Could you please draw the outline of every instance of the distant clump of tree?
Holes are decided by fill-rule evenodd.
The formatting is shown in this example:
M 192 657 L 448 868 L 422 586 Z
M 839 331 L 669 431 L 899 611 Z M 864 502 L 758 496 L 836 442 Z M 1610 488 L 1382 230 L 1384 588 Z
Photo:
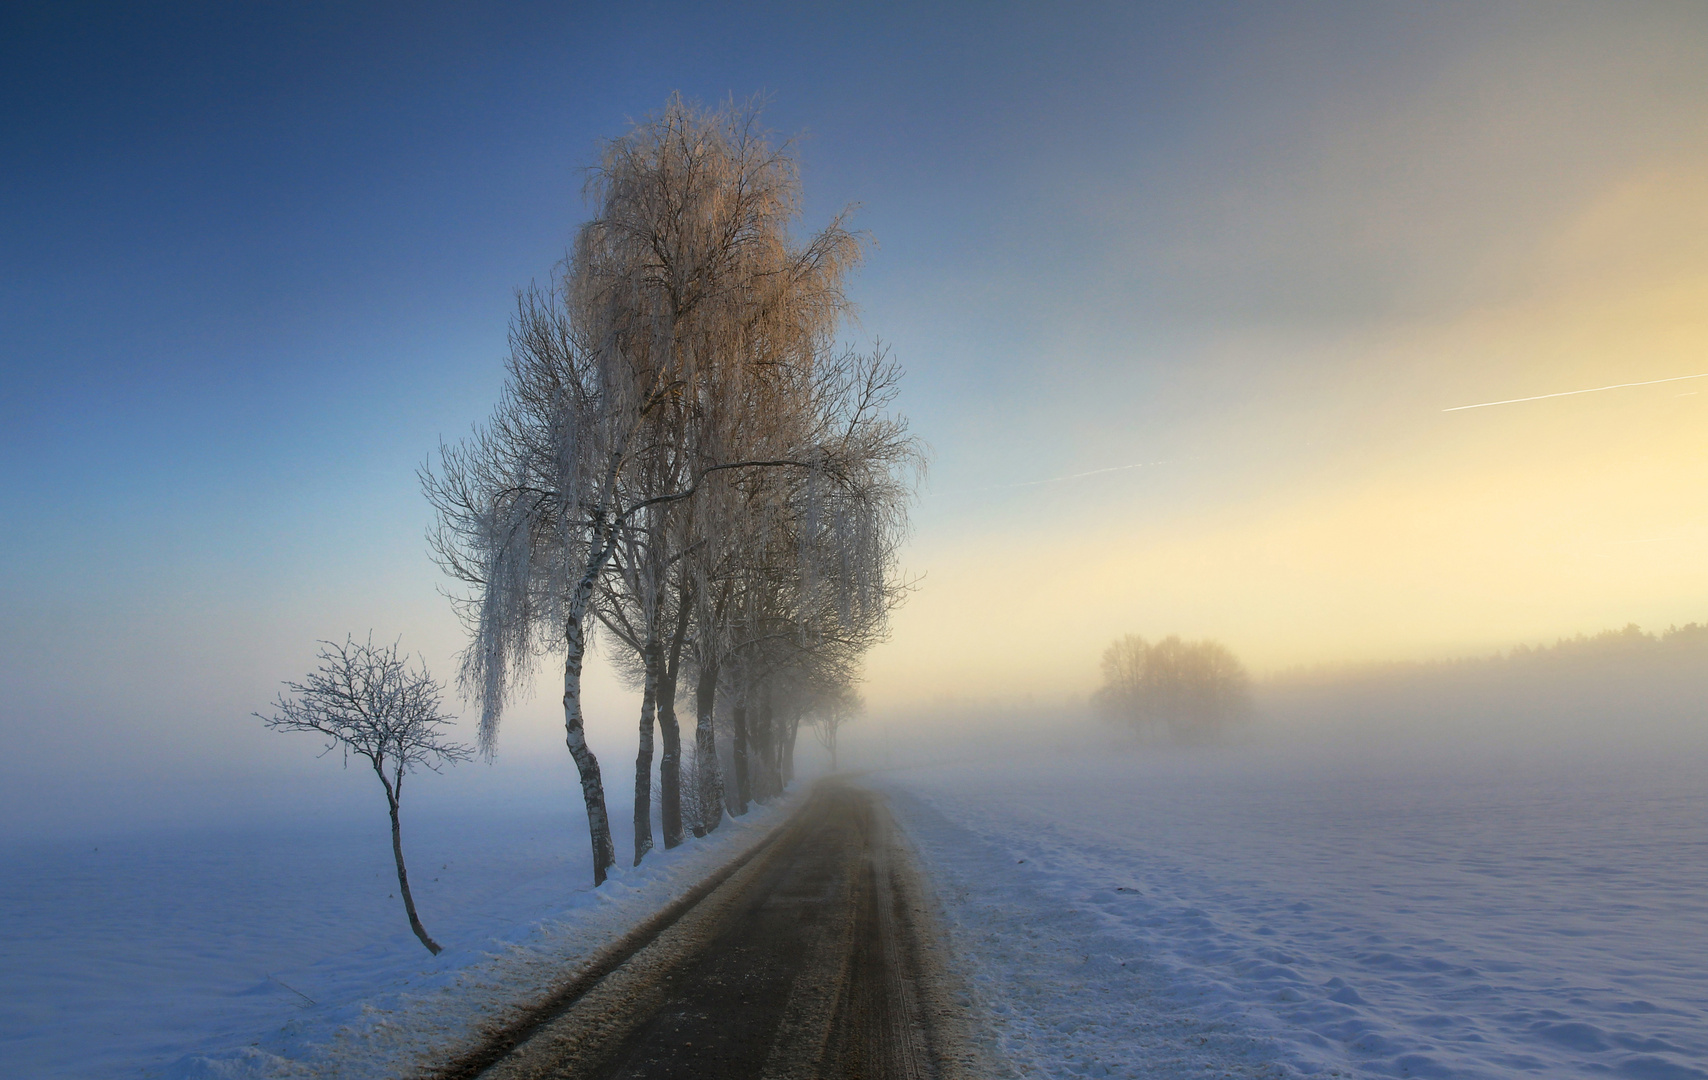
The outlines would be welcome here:
M 1142 735 L 1167 738 L 1180 743 L 1206 743 L 1215 741 L 1250 716 L 1250 679 L 1243 665 L 1226 646 L 1213 640 L 1185 641 L 1172 635 L 1154 643 L 1129 633 L 1107 647 L 1102 658 L 1103 683 L 1094 696 L 1094 705 L 1106 719 L 1131 726 Z

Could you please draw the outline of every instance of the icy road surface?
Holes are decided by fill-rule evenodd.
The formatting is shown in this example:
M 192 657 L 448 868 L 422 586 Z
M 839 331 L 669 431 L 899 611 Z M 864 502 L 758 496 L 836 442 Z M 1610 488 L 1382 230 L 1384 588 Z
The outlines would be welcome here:
M 1188 755 L 1095 754 L 896 771 L 876 779 L 933 873 L 972 986 L 994 1017 L 1000 1043 L 1023 1076 L 1633 1077 L 1642 1080 L 1708 1078 L 1708 774 L 1697 760 L 1536 765 L 1510 759 L 1457 769 L 1348 764 L 1283 765 L 1246 751 Z
M 621 962 L 567 989 L 565 995 L 445 1070 L 443 1080 L 776 1080 L 993 1080 L 998 1073 L 968 1041 L 964 999 L 940 966 L 943 956 L 910 855 L 898 839 L 882 800 L 851 784 L 832 779 L 816 785 L 788 824 L 688 907 L 623 942 Z

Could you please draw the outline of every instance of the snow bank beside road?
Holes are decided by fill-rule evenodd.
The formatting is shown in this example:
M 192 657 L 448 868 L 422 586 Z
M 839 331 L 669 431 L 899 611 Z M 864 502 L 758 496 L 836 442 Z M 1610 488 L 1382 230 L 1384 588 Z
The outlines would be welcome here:
M 1092 755 L 894 771 L 881 780 L 936 882 L 975 992 L 992 1011 L 1003 1047 L 1024 1076 L 1619 1076 L 1697 1080 L 1708 1076 L 1708 808 L 1700 760 L 1596 765 L 1557 760 L 1530 774 L 1495 768 L 1428 773 L 1370 764 L 1302 767 L 1234 752 L 1193 756 Z
M 6 957 L 0 1004 L 0 1073 L 52 1080 L 139 1077 L 181 1080 L 293 1077 L 373 1078 L 407 1075 L 474 1036 L 480 1026 L 560 982 L 567 972 L 761 840 L 793 807 L 793 798 L 726 823 L 713 837 L 649 855 L 642 867 L 620 870 L 597 891 L 588 884 L 585 826 L 566 813 L 493 808 L 407 823 L 412 884 L 426 925 L 447 948 L 437 958 L 427 954 L 409 932 L 399 902 L 382 813 L 364 827 L 315 834 L 246 832 L 139 836 L 91 847 L 41 847 L 0 852 L 0 955 Z M 618 852 L 632 850 L 632 838 L 619 835 Z

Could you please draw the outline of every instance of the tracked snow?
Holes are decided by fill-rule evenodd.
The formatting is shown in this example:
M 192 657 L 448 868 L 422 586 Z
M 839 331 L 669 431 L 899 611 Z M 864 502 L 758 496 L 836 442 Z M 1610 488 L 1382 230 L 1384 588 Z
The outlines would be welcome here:
M 1437 770 L 1377 764 L 1285 765 L 1251 752 L 1198 756 L 1081 755 L 897 771 L 882 781 L 934 878 L 973 986 L 1022 1075 L 1139 1077 L 1343 1075 L 1365 1077 L 1624 1076 L 1673 1080 L 1708 1077 L 1708 809 L 1700 760 L 1615 764 L 1586 762 Z

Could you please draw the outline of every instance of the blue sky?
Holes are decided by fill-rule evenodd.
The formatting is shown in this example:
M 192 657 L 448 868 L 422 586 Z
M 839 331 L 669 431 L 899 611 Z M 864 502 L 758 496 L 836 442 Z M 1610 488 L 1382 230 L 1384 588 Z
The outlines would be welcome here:
M 1102 642 L 1123 631 L 1218 635 L 1262 668 L 1321 659 L 1440 654 L 1624 623 L 1708 617 L 1702 397 L 1668 387 L 1443 418 L 1448 405 L 1705 371 L 1703 199 L 1708 179 L 1708 16 L 1693 4 L 689 5 L 10 5 L 0 21 L 0 527 L 8 613 L 0 644 L 12 778 L 198 774 L 214 759 L 266 776 L 289 756 L 246 715 L 309 661 L 314 638 L 375 629 L 448 671 L 458 635 L 425 552 L 416 467 L 491 409 L 514 288 L 550 273 L 584 214 L 580 173 L 607 139 L 678 92 L 703 100 L 767 94 L 769 124 L 801 141 L 809 228 L 851 202 L 878 245 L 853 286 L 863 317 L 850 336 L 888 340 L 911 371 L 903 405 L 935 452 L 910 563 L 927 582 L 873 662 L 868 697 L 890 709 L 935 697 L 1084 692 Z M 621 761 L 630 703 L 607 679 L 595 725 Z M 549 693 L 513 728 L 518 757 L 556 741 Z

